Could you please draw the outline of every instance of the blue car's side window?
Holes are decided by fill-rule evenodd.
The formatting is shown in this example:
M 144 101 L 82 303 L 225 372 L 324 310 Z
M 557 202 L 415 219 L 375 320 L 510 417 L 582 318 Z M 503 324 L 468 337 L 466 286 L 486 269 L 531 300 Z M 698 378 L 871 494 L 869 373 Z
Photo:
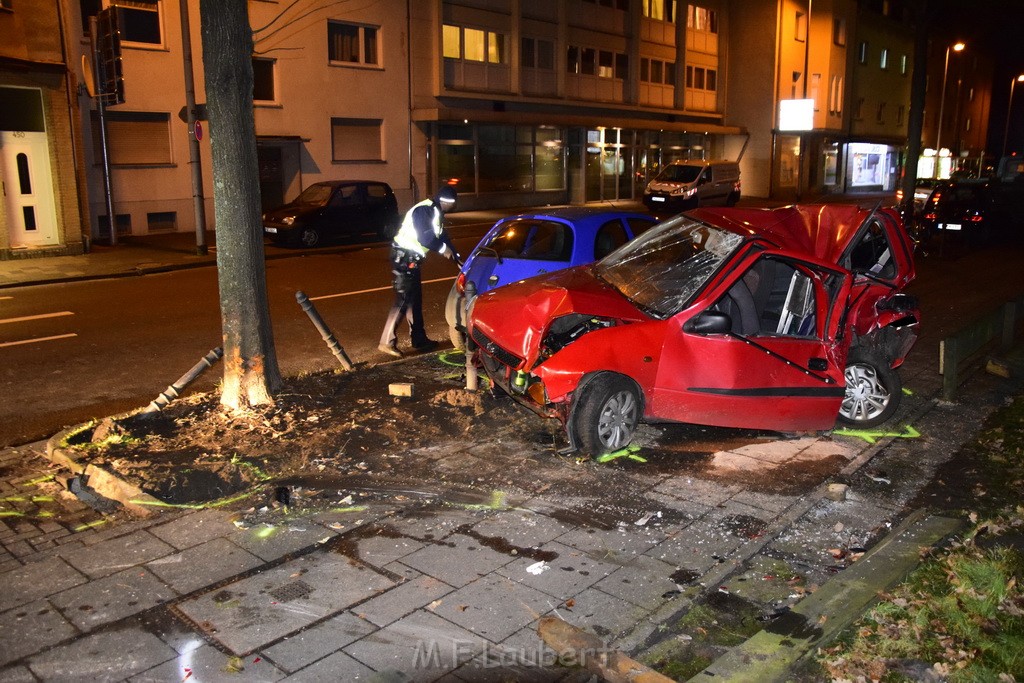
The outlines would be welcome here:
M 487 246 L 494 250 L 503 258 L 515 258 L 533 260 L 568 262 L 571 258 L 573 247 L 573 234 L 571 229 L 563 223 L 552 221 L 514 221 L 505 225 L 500 232 L 491 239 Z
M 594 254 L 594 259 L 601 259 L 629 240 L 629 236 L 619 219 L 614 219 L 603 224 L 599 229 L 595 237 Z

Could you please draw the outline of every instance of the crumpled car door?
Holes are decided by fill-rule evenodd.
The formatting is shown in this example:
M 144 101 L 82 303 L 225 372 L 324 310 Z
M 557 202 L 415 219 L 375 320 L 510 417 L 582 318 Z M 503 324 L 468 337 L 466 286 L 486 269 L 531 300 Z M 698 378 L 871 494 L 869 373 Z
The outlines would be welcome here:
M 844 370 L 847 348 L 841 336 L 842 315 L 852 282 L 849 273 L 824 262 L 788 256 L 762 254 L 746 261 L 745 267 L 735 269 L 693 306 L 675 317 L 666 337 L 648 415 L 658 418 L 719 426 L 789 431 L 820 430 L 832 428 L 845 392 Z M 697 324 L 707 314 L 717 315 L 719 321 L 728 321 L 730 327 L 709 332 Z

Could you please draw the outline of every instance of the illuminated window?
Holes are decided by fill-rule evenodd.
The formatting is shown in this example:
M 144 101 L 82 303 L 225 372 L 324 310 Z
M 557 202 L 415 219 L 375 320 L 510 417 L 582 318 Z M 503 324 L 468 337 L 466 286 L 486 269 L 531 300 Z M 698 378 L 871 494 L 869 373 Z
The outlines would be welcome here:
M 642 6 L 643 16 L 651 19 L 669 22 L 675 21 L 677 3 L 676 0 L 642 0 Z
M 505 64 L 507 59 L 506 38 L 504 34 L 497 33 L 480 29 L 450 25 L 443 25 L 443 53 L 446 58 L 475 62 L 484 62 L 494 64 Z
M 718 34 L 718 29 L 717 12 L 706 8 L 692 5 L 688 5 L 687 10 L 687 28 L 699 31 L 703 31 Z
M 884 48 L 880 52 L 880 57 L 879 61 L 881 69 L 886 70 L 888 67 L 888 49 Z
M 908 72 L 908 55 L 904 54 L 900 56 L 900 74 L 905 76 Z
M 378 31 L 377 27 L 350 24 L 338 22 L 328 22 L 329 61 L 339 63 L 370 65 L 379 65 L 377 40 L 378 40 Z

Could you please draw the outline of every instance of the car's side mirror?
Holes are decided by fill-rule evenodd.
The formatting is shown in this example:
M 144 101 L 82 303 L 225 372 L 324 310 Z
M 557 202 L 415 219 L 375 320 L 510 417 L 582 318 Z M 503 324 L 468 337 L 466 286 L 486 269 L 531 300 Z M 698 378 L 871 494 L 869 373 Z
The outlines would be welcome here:
M 699 314 L 684 324 L 684 332 L 702 335 L 717 334 L 725 334 L 731 331 L 732 327 L 732 321 L 731 316 L 722 312 L 709 310 Z

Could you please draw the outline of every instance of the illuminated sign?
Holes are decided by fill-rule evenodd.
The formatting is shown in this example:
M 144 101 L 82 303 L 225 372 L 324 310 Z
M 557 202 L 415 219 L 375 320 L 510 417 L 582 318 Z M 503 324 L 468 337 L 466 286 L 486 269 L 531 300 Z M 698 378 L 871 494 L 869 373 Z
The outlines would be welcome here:
M 795 99 L 793 100 L 780 100 L 779 104 L 778 131 L 808 131 L 814 129 L 814 99 Z

